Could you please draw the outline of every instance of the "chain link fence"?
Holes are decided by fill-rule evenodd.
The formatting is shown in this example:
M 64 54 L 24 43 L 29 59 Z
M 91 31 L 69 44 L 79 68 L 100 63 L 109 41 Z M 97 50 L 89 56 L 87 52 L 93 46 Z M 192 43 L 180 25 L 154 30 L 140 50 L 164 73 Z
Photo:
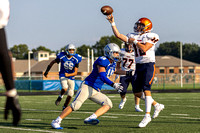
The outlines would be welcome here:
M 178 74 L 156 74 L 154 77 L 152 88 L 153 89 L 164 89 L 162 90 L 171 89 L 200 89 L 200 74 L 182 74 L 184 75 Z M 15 80 L 15 86 L 18 91 L 28 91 L 26 92 L 42 91 L 46 84 L 43 83 L 46 82 L 50 83 L 55 83 L 57 84 L 56 88 L 57 87 L 55 90 L 60 90 L 61 88 L 57 86 L 60 84 L 60 81 L 57 75 L 56 79 L 55 76 L 52 76 L 51 80 L 43 80 L 44 77 L 42 76 L 35 76 L 29 77 L 25 76 L 27 77 L 16 77 Z M 2 79 L 0 79 L 0 92 L 4 92 L 5 90 L 4 84 Z M 76 80 L 78 81 L 83 80 L 87 76 L 76 76 Z M 111 78 L 111 80 L 113 80 L 114 82 L 115 76 L 114 74 Z M 117 82 L 119 81 L 119 77 L 116 81 Z M 182 81 L 181 79 L 182 76 Z

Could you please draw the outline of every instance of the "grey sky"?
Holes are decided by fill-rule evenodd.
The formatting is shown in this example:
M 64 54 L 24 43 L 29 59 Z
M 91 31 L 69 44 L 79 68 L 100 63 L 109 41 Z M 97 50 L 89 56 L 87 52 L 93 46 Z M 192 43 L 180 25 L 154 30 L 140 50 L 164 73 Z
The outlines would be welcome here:
M 160 37 L 159 43 L 167 41 L 181 41 L 184 43 L 195 43 L 200 44 L 200 37 L 199 33 L 200 29 L 199 25 L 200 23 L 200 7 L 199 9 L 200 1 L 198 0 L 150 0 L 137 1 L 133 0 L 10 0 L 11 13 L 9 22 L 6 28 L 9 47 L 11 47 L 16 44 L 27 44 L 30 49 L 35 48 L 41 45 L 51 49 L 52 50 L 57 50 L 69 43 L 73 43 L 77 46 L 80 46 L 84 44 L 89 45 L 94 45 L 102 36 L 109 35 L 109 36 L 113 34 L 109 23 L 101 13 L 100 8 L 105 5 L 109 5 L 113 7 L 114 11 L 113 15 L 114 15 L 116 24 L 120 32 L 125 35 L 130 32 L 133 32 L 134 23 L 141 17 L 147 17 L 153 22 L 153 32 L 157 33 Z

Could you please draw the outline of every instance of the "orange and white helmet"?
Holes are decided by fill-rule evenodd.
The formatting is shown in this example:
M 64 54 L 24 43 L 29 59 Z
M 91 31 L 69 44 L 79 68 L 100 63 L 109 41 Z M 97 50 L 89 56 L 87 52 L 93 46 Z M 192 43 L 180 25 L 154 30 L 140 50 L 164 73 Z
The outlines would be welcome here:
M 141 18 L 135 23 L 134 28 L 134 32 L 141 34 L 146 33 L 144 32 L 148 32 L 152 30 L 152 22 L 147 18 Z

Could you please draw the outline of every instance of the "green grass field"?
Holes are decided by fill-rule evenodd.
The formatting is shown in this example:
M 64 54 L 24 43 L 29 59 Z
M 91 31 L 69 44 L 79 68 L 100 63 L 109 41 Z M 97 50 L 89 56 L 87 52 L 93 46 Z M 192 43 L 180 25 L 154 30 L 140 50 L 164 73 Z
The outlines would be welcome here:
M 143 118 L 145 112 L 134 112 L 134 102 L 132 94 L 127 94 L 127 101 L 123 110 L 118 109 L 118 105 L 120 101 L 120 98 L 118 94 L 107 94 L 113 103 L 113 108 L 108 111 L 107 113 L 100 117 L 99 118 L 100 122 L 97 126 L 85 125 L 83 122 L 84 119 L 92 114 L 100 106 L 88 100 L 86 101 L 80 109 L 79 111 L 74 112 L 67 117 L 63 120 L 61 126 L 65 128 L 62 130 L 56 130 L 51 128 L 50 124 L 53 119 L 57 118 L 61 111 L 64 100 L 62 102 L 60 106 L 55 106 L 54 102 L 58 95 L 34 96 L 20 96 L 20 101 L 22 109 L 23 114 L 22 119 L 18 127 L 11 126 L 11 115 L 9 116 L 9 120 L 5 121 L 3 118 L 3 113 L 5 101 L 5 97 L 3 96 L 0 97 L 1 104 L 0 105 L 0 133 L 19 133 L 48 132 L 52 133 L 53 132 L 81 133 L 122 133 L 131 133 L 135 132 L 148 133 L 195 133 L 200 132 L 200 93 L 154 93 L 153 96 L 154 99 L 165 105 L 165 109 L 161 112 L 158 118 L 154 119 L 148 124 L 146 128 L 139 128 L 137 127 L 139 123 Z M 141 108 L 145 109 L 144 101 L 141 101 Z M 152 106 L 152 110 L 151 114 L 153 114 L 154 109 Z

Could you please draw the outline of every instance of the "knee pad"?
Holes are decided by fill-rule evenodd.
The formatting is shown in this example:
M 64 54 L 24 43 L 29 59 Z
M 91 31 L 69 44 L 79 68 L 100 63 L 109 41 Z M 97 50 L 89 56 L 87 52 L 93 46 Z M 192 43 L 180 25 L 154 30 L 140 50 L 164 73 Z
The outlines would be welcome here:
M 71 106 L 73 111 L 80 110 L 78 109 L 82 106 L 82 102 L 78 100 L 77 100 L 73 102 L 72 102 Z
M 73 89 L 69 89 L 68 92 L 68 96 L 69 96 L 73 97 L 74 93 L 74 90 Z
M 102 106 L 103 105 L 108 105 L 111 109 L 113 106 L 112 101 L 108 98 L 103 102 Z

